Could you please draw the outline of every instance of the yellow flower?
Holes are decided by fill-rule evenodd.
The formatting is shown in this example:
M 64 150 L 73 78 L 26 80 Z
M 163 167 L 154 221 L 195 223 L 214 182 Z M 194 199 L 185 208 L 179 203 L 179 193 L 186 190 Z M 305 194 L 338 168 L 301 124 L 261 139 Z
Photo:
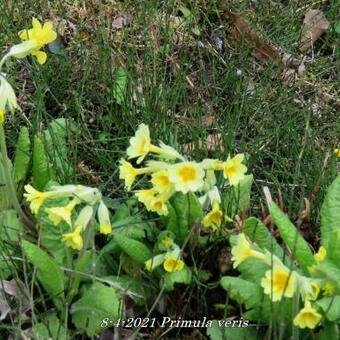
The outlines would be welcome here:
M 151 182 L 156 190 L 160 193 L 162 193 L 171 189 L 171 183 L 169 179 L 169 175 L 167 170 L 161 170 L 152 174 Z
M 107 207 L 103 201 L 100 201 L 97 214 L 98 214 L 99 223 L 100 227 L 100 233 L 105 234 L 109 234 L 112 232 L 112 228 L 110 220 L 109 211 Z
M 270 295 L 273 301 L 280 301 L 283 296 L 288 297 L 292 297 L 296 289 L 297 283 L 298 278 L 296 272 L 290 270 L 282 264 L 280 265 L 274 262 L 272 269 L 266 272 L 265 277 L 261 281 L 261 285 L 264 289 L 265 294 Z
M 244 158 L 244 154 L 239 154 L 232 158 L 228 157 L 227 161 L 223 163 L 223 172 L 224 178 L 228 179 L 230 184 L 233 185 L 237 185 L 245 176 L 245 174 L 247 170 L 247 168 L 242 162 Z
M 176 272 L 181 271 L 184 267 L 184 262 L 176 257 L 172 256 L 166 259 L 163 264 L 164 269 L 168 272 Z
M 93 214 L 93 209 L 91 206 L 87 205 L 80 211 L 80 212 L 75 222 L 74 223 L 74 227 L 75 229 L 80 228 L 81 230 L 85 230 L 91 219 Z
M 146 168 L 142 168 L 138 169 L 133 167 L 130 163 L 123 159 L 121 159 L 120 162 L 119 170 L 120 170 L 119 178 L 124 180 L 125 182 L 125 187 L 129 192 L 131 189 L 131 187 L 134 182 L 136 177 L 139 175 L 147 173 L 152 171 L 152 169 L 148 167 Z
M 327 254 L 327 253 L 326 249 L 322 246 L 321 246 L 318 251 L 314 256 L 314 258 L 317 263 L 318 264 L 322 262 L 325 258 Z
M 48 214 L 49 219 L 53 222 L 54 225 L 57 225 L 63 220 L 72 227 L 71 217 L 72 211 L 76 205 L 80 203 L 80 201 L 76 198 L 71 201 L 64 207 L 60 207 L 46 208 L 45 210 Z
M 335 285 L 331 282 L 326 282 L 323 287 L 323 288 L 325 295 L 330 296 L 332 296 L 335 292 Z
M 336 148 L 334 151 L 335 156 L 339 158 L 340 158 L 340 148 Z
M 135 192 L 135 196 L 138 198 L 139 202 L 143 203 L 146 207 L 150 206 L 151 201 L 154 199 L 156 194 L 157 194 L 157 190 L 156 190 L 153 188 L 149 189 L 137 190 Z
M 146 261 L 145 262 L 145 269 L 150 272 L 152 272 L 154 269 L 162 264 L 165 258 L 165 254 L 159 254 L 161 255 L 157 255 L 150 259 Z
M 232 252 L 232 256 L 231 260 L 235 263 L 233 263 L 233 267 L 236 268 L 241 263 L 245 260 L 251 257 L 254 257 L 264 261 L 266 261 L 267 257 L 265 254 L 259 252 L 252 249 L 250 244 L 243 233 L 241 233 L 238 238 L 238 242 L 236 246 L 232 247 L 231 254 Z
M 30 208 L 33 214 L 37 214 L 41 206 L 50 195 L 50 193 L 48 192 L 42 192 L 38 191 L 28 184 L 24 187 L 26 192 L 25 194 L 24 192 L 24 196 L 29 203 L 30 201 Z
M 294 319 L 294 325 L 300 327 L 300 328 L 304 328 L 308 327 L 310 329 L 314 329 L 320 322 L 322 318 L 322 315 L 318 313 L 315 309 L 311 307 L 311 303 L 307 300 L 303 309 L 301 309 Z
M 170 237 L 168 236 L 164 238 L 163 238 L 161 242 L 164 247 L 169 248 L 174 244 L 174 240 Z
M 180 191 L 185 194 L 190 191 L 194 192 L 198 190 L 203 186 L 204 182 L 203 180 L 205 173 L 202 167 L 198 164 L 194 162 L 180 162 L 182 163 L 175 164 L 169 167 L 169 179 L 175 186 L 176 191 Z
M 138 164 L 140 164 L 144 159 L 149 152 L 159 152 L 159 148 L 151 144 L 150 133 L 148 126 L 144 124 L 140 124 L 136 132 L 134 137 L 133 137 L 129 140 L 130 145 L 127 150 L 127 154 L 129 159 L 137 158 L 138 156 L 137 163 Z
M 72 232 L 70 233 L 63 234 L 62 237 L 63 240 L 66 244 L 67 245 L 76 250 L 81 250 L 83 247 L 83 240 L 81 234 L 81 230 L 83 230 L 79 227 Z
M 202 221 L 203 225 L 207 228 L 212 227 L 210 228 L 216 229 L 220 227 L 221 225 L 223 213 L 220 209 L 218 201 L 214 201 L 212 205 L 212 210 L 204 217 Z
M 47 58 L 47 54 L 39 49 L 43 48 L 46 45 L 54 41 L 57 37 L 56 31 L 53 31 L 53 26 L 51 22 L 47 22 L 42 25 L 36 18 L 32 18 L 32 28 L 28 30 L 24 30 L 19 32 L 19 36 L 23 43 L 13 46 L 9 52 L 9 55 L 14 56 L 18 58 L 22 58 L 30 54 L 34 55 L 37 59 L 40 64 L 44 64 Z
M 168 215 L 168 209 L 167 205 L 168 197 L 165 195 L 159 195 L 150 201 L 149 205 L 146 205 L 147 209 L 156 213 L 161 216 L 165 215 L 164 216 Z

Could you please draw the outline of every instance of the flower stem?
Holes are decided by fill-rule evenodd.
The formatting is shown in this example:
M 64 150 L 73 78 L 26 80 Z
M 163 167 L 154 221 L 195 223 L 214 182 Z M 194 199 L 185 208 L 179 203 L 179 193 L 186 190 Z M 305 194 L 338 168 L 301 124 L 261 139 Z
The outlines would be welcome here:
M 33 231 L 35 231 L 34 225 L 30 219 L 26 215 L 23 211 L 17 197 L 17 195 L 12 176 L 11 169 L 8 157 L 5 137 L 5 133 L 3 124 L 0 124 L 0 149 L 2 157 L 2 160 L 4 171 L 5 184 L 8 190 L 9 197 L 12 205 L 24 223 Z

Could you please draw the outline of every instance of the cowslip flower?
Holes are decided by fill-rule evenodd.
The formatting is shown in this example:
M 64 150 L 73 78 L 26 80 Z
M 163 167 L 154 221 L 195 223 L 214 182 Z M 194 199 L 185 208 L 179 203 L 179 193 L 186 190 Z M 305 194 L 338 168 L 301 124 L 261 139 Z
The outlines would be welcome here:
M 309 278 L 301 275 L 298 275 L 298 285 L 300 293 L 304 301 L 305 300 L 316 300 L 320 291 L 320 287 L 319 286 L 316 282 Z
M 312 308 L 310 301 L 306 300 L 304 308 L 300 310 L 300 311 L 296 316 L 293 321 L 295 326 L 297 326 L 301 328 L 305 328 L 314 329 L 320 322 L 322 318 L 322 315 L 317 312 L 314 308 Z
M 167 257 L 163 264 L 164 269 L 168 272 L 176 272 L 181 271 L 184 267 L 184 262 L 180 259 L 174 256 Z
M 44 46 L 54 41 L 57 37 L 57 33 L 53 30 L 53 26 L 51 22 L 46 22 L 42 25 L 36 18 L 32 18 L 32 28 L 27 30 L 23 30 L 19 32 L 19 36 L 23 43 L 15 45 L 9 50 L 8 56 L 13 56 L 17 58 L 23 58 L 30 54 L 34 55 L 37 59 L 40 64 L 44 64 L 47 59 L 47 54 L 41 50 Z
M 334 151 L 335 156 L 339 158 L 340 158 L 340 148 L 336 148 Z
M 179 191 L 185 194 L 189 192 L 189 191 L 194 192 L 202 188 L 204 182 L 203 178 L 204 178 L 205 173 L 202 167 L 198 163 L 194 162 L 182 162 L 173 165 L 169 167 L 169 177 L 170 181 L 174 184 L 176 191 Z
M 168 211 L 167 202 L 169 198 L 169 196 L 165 194 L 163 195 L 159 195 L 153 198 L 149 203 L 150 204 L 145 204 L 146 208 L 150 211 L 156 212 L 158 215 L 163 216 L 164 214 L 164 216 L 168 215 Z
M 24 187 L 26 192 L 23 196 L 25 197 L 28 202 L 30 202 L 30 210 L 31 210 L 33 214 L 37 214 L 41 206 L 46 200 L 47 198 L 51 197 L 51 193 L 49 192 L 41 192 L 35 189 L 30 185 L 29 184 Z
M 83 239 L 81 235 L 82 228 L 81 227 L 77 227 L 73 232 L 67 233 L 62 235 L 62 238 L 66 245 L 70 246 L 73 249 L 77 250 L 81 250 L 83 247 Z
M 150 272 L 152 272 L 155 268 L 159 266 L 164 262 L 165 258 L 165 254 L 159 254 L 161 255 L 157 255 L 150 259 L 146 261 L 145 262 L 145 269 Z
M 234 186 L 239 184 L 238 183 L 245 177 L 245 173 L 247 172 L 247 168 L 242 162 L 244 159 L 244 154 L 239 154 L 232 158 L 228 157 L 227 161 L 223 162 L 222 167 L 224 178 L 228 179 L 229 183 Z
M 154 152 L 159 153 L 159 148 L 151 143 L 150 132 L 148 126 L 144 124 L 140 124 L 134 136 L 129 141 L 130 145 L 127 149 L 127 154 L 129 159 L 137 158 L 137 164 L 141 163 L 149 152 Z
M 151 182 L 153 185 L 154 189 L 155 189 L 160 193 L 165 192 L 169 190 L 171 190 L 172 185 L 170 181 L 168 171 L 166 170 L 161 170 L 152 174 L 151 178 Z
M 153 188 L 150 189 L 146 189 L 138 190 L 134 191 L 136 198 L 137 196 L 138 201 L 142 203 L 147 206 L 149 206 L 151 202 L 155 197 L 158 191 Z
M 329 281 L 325 283 L 323 287 L 324 294 L 327 296 L 331 296 L 334 295 L 334 294 L 336 290 L 336 285 L 332 282 Z
M 152 168 L 147 167 L 145 168 L 134 168 L 131 163 L 123 159 L 121 159 L 119 169 L 120 173 L 119 174 L 119 178 L 125 181 L 125 188 L 129 191 L 131 190 L 131 186 L 132 186 L 137 176 L 140 175 L 148 173 L 152 171 Z
M 112 231 L 112 224 L 111 226 L 109 211 L 107 207 L 103 201 L 100 201 L 100 202 L 97 213 L 99 222 L 100 233 L 105 234 L 110 234 Z
M 223 212 L 222 212 L 220 208 L 219 203 L 216 199 L 212 204 L 212 210 L 203 218 L 202 223 L 205 226 L 203 227 L 215 229 L 220 228 L 222 221 Z
M 288 297 L 292 297 L 296 291 L 298 276 L 296 272 L 290 270 L 282 264 L 278 264 L 275 260 L 272 265 L 272 269 L 266 272 L 264 277 L 261 281 L 261 285 L 264 289 L 264 293 L 270 296 L 273 302 L 281 300 L 283 296 Z
M 259 259 L 263 261 L 267 261 L 267 257 L 266 255 L 262 253 L 252 249 L 250 242 L 249 242 L 246 237 L 242 232 L 238 237 L 238 241 L 236 245 L 232 247 L 231 254 L 232 252 L 232 256 L 231 260 L 234 262 L 233 265 L 234 268 L 238 267 L 243 261 L 251 257 L 254 257 Z
M 0 75 L 0 123 L 1 125 L 4 121 L 5 114 L 6 110 L 6 106 L 10 111 L 14 111 L 15 109 L 19 109 L 15 93 L 12 87 L 4 77 Z
M 58 207 L 46 208 L 45 210 L 48 214 L 48 218 L 51 220 L 54 225 L 58 225 L 60 223 L 64 220 L 69 226 L 72 226 L 71 216 L 72 212 L 76 205 L 80 204 L 80 200 L 76 198 L 75 198 L 69 202 L 66 206 L 62 207 Z
M 80 228 L 81 230 L 85 230 L 91 219 L 93 215 L 93 207 L 88 205 L 84 206 L 86 207 L 83 207 L 74 223 L 74 228 L 76 229 Z

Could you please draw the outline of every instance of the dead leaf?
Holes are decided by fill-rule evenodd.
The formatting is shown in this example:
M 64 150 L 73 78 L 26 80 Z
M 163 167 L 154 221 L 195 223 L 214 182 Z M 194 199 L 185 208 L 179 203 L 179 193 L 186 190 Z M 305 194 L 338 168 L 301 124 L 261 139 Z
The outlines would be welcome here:
M 127 25 L 129 20 L 128 19 L 124 14 L 117 16 L 112 23 L 112 28 L 118 29 L 122 28 Z
M 10 281 L 4 280 L 0 280 L 0 321 L 5 319 L 8 314 L 8 313 L 15 314 L 19 311 L 16 309 L 12 309 L 8 303 L 10 297 L 14 297 L 16 299 L 23 299 L 22 307 L 21 307 L 23 311 L 27 311 L 29 308 L 29 303 L 27 297 L 24 296 L 23 296 L 22 292 L 18 286 L 16 281 L 13 279 Z M 28 295 L 26 291 L 27 296 L 29 296 Z
M 219 133 L 215 134 L 212 134 L 208 135 L 205 141 L 199 141 L 198 144 L 199 149 L 207 149 L 207 150 L 212 152 L 217 150 L 218 149 L 222 152 L 224 152 L 224 148 L 222 144 L 221 146 L 222 135 Z M 194 149 L 195 145 L 195 143 L 188 143 L 183 146 L 183 151 L 188 154 L 189 153 Z
M 278 63 L 280 61 L 280 57 L 279 53 L 276 48 L 265 42 L 260 39 L 239 14 L 235 13 L 231 13 L 232 20 L 234 25 L 229 31 L 231 37 L 234 42 L 239 45 L 245 42 L 247 45 L 247 47 L 254 49 L 253 56 L 261 62 L 266 63 L 269 61 Z
M 311 48 L 317 39 L 326 31 L 327 31 L 330 25 L 329 21 L 326 18 L 322 11 L 318 10 L 310 10 L 306 12 L 305 17 L 303 22 L 303 26 L 300 46 L 299 48 L 301 52 L 303 52 Z

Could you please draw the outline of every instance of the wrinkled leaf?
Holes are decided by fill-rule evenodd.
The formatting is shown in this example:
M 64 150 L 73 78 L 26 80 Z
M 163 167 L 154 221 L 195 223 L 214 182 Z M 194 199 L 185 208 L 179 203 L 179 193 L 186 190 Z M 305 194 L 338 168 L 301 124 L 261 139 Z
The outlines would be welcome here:
M 338 295 L 337 295 L 333 297 L 324 297 L 316 302 L 317 305 L 323 310 L 325 314 L 327 319 L 332 322 L 340 319 L 340 296 Z
M 192 274 L 190 270 L 186 267 L 184 267 L 181 271 L 175 272 L 167 272 L 164 276 L 163 278 L 165 287 L 165 291 L 170 291 L 174 289 L 174 285 L 175 283 L 186 284 L 190 284 L 192 279 Z
M 118 68 L 115 73 L 115 77 L 113 85 L 113 96 L 117 103 L 117 104 L 121 104 L 125 101 L 126 93 L 127 82 L 128 80 L 126 71 L 122 68 Z
M 13 172 L 14 180 L 17 184 L 20 181 L 25 179 L 28 171 L 31 158 L 30 150 L 31 146 L 28 129 L 24 126 L 20 131 L 20 132 L 16 146 L 15 159 L 14 158 Z
M 107 286 L 97 282 L 85 291 L 83 296 L 71 306 L 72 321 L 78 329 L 85 331 L 88 336 L 93 336 L 105 330 L 101 327 L 101 323 L 104 318 L 108 318 L 111 320 L 117 320 L 119 316 L 119 310 L 120 302 L 115 289 Z

